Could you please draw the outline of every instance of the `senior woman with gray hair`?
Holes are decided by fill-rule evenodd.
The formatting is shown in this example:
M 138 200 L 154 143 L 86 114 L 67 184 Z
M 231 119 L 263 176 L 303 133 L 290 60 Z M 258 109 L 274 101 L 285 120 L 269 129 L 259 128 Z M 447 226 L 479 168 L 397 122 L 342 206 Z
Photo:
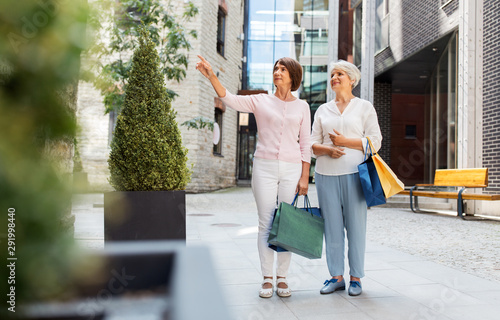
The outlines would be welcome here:
M 328 294 L 338 290 L 345 290 L 344 271 L 344 238 L 347 233 L 350 282 L 348 291 L 349 295 L 356 296 L 362 293 L 361 279 L 364 275 L 364 265 L 366 234 L 367 207 L 360 181 L 357 165 L 364 161 L 364 152 L 368 136 L 377 150 L 381 147 L 382 137 L 375 109 L 369 101 L 358 98 L 353 95 L 352 90 L 359 82 L 361 75 L 357 67 L 346 61 L 341 60 L 333 64 L 330 75 L 330 83 L 332 90 L 336 93 L 335 99 L 320 106 L 315 114 L 311 138 L 312 150 L 317 159 L 315 169 L 315 179 L 319 202 L 325 222 L 325 237 L 327 262 L 331 279 L 325 281 L 324 287 L 319 291 L 323 294 Z

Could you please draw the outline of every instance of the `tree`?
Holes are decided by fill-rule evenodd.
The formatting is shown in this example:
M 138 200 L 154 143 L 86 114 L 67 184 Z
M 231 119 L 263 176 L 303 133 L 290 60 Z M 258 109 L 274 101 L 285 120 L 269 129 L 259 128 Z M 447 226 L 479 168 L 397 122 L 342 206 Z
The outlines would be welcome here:
M 77 249 L 65 221 L 71 202 L 71 193 L 60 169 L 67 166 L 64 162 L 71 161 L 72 143 L 75 133 L 76 86 L 79 74 L 80 54 L 84 48 L 85 28 L 88 14 L 86 1 L 61 2 L 57 1 L 30 1 L 2 0 L 0 6 L 0 96 L 0 205 L 2 209 L 0 258 L 13 266 L 0 268 L 0 277 L 6 281 L 0 288 L 1 295 L 8 298 L 1 301 L 0 318 L 4 319 L 17 315 L 9 310 L 14 299 L 14 310 L 19 311 L 19 306 L 35 300 L 54 297 L 64 294 L 66 298 L 71 295 L 70 285 Z
M 120 0 L 109 3 L 108 0 L 104 0 L 96 4 L 105 10 L 96 10 L 100 13 L 110 11 L 115 13 L 107 22 L 104 16 L 94 16 L 92 21 L 96 28 L 102 27 L 111 36 L 109 44 L 97 41 L 89 53 L 96 58 L 91 65 L 90 74 L 97 74 L 93 81 L 96 88 L 100 90 L 104 98 L 106 113 L 120 110 L 124 101 L 124 96 L 130 76 L 131 62 L 128 58 L 129 54 L 137 47 L 138 27 L 142 24 L 146 25 L 151 35 L 151 39 L 158 48 L 162 75 L 168 80 L 175 80 L 179 82 L 185 78 L 188 65 L 187 51 L 192 49 L 188 37 L 197 38 L 196 30 L 186 30 L 184 25 L 199 13 L 197 7 L 190 1 L 184 4 L 184 13 L 180 18 L 174 14 L 174 7 L 170 0 L 165 6 L 161 0 Z M 167 90 L 168 97 L 173 98 L 177 95 L 171 90 Z M 101 63 L 117 55 L 118 57 L 105 64 Z
M 164 79 L 160 69 L 161 60 L 155 48 L 154 38 L 146 27 L 138 28 L 138 45 L 133 55 L 131 72 L 122 110 L 118 117 L 114 135 L 111 145 L 110 157 L 108 161 L 111 175 L 110 180 L 111 185 L 118 191 L 146 191 L 179 190 L 184 189 L 190 178 L 190 173 L 186 165 L 187 159 L 187 149 L 183 146 L 179 128 L 175 119 L 176 115 L 171 106 L 171 101 L 166 92 Z

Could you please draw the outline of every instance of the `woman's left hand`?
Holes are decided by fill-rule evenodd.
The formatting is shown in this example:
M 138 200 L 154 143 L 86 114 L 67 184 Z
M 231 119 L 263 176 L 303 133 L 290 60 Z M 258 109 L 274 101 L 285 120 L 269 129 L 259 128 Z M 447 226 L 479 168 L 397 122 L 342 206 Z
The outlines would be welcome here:
M 214 73 L 210 64 L 205 58 L 200 55 L 198 55 L 201 61 L 197 62 L 196 65 L 196 69 L 200 71 L 207 79 L 211 79 L 209 78 L 214 75 Z
M 299 192 L 299 195 L 307 195 L 308 191 L 309 177 L 301 177 L 297 185 L 297 187 L 295 193 Z
M 330 138 L 334 146 L 344 146 L 346 138 L 339 132 L 337 130 L 333 129 L 333 130 L 335 133 L 336 134 L 330 133 L 329 134 Z

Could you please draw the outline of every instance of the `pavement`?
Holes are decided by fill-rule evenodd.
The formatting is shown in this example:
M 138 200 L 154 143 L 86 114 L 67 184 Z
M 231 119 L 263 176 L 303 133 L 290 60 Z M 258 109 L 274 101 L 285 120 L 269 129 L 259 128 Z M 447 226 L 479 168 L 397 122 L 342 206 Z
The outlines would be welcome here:
M 208 247 L 226 305 L 233 319 L 284 319 L 288 320 L 339 319 L 351 320 L 380 319 L 457 319 L 500 319 L 500 223 L 496 221 L 464 221 L 456 217 L 442 215 L 416 214 L 405 208 L 373 208 L 369 210 L 365 270 L 367 275 L 362 279 L 363 293 L 357 297 L 350 297 L 345 290 L 328 295 L 320 295 L 319 291 L 323 283 L 329 276 L 325 258 L 310 260 L 293 254 L 288 280 L 293 295 L 288 298 L 281 298 L 276 295 L 269 299 L 259 298 L 258 291 L 262 280 L 257 245 L 257 219 L 256 208 L 251 189 L 247 187 L 237 187 L 209 193 L 186 195 L 187 245 Z M 75 215 L 75 240 L 82 246 L 88 248 L 102 248 L 104 244 L 103 207 L 103 194 L 79 194 L 74 196 L 72 210 Z M 311 184 L 309 196 L 313 206 L 317 205 L 316 190 Z

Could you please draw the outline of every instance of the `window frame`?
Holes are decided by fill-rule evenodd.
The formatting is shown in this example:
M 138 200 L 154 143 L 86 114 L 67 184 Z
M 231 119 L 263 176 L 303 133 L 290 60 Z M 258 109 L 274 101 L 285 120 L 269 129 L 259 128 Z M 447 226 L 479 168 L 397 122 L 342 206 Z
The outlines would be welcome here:
M 218 124 L 219 128 L 219 139 L 218 143 L 213 145 L 213 154 L 217 156 L 222 156 L 222 149 L 223 129 L 223 117 L 224 111 L 220 108 L 215 106 L 214 111 L 214 122 Z
M 227 13 L 222 6 L 219 6 L 218 10 L 217 21 L 217 28 L 216 49 L 219 54 L 224 57 L 225 55 L 225 43 L 226 23 Z

